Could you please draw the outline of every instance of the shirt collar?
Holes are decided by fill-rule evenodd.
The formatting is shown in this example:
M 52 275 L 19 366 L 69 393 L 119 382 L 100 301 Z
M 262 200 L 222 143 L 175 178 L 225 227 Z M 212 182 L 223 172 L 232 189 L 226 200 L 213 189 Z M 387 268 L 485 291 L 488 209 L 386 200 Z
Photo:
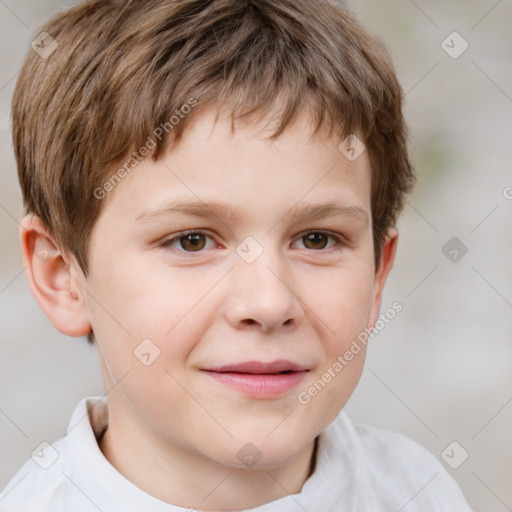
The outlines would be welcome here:
M 77 479 L 76 484 L 91 489 L 97 488 L 98 482 L 106 482 L 108 487 L 103 496 L 95 496 L 95 502 L 101 509 L 103 504 L 106 509 L 111 502 L 116 504 L 116 511 L 126 504 L 126 510 L 133 510 L 134 504 L 152 512 L 185 512 L 189 509 L 168 504 L 144 492 L 115 469 L 102 453 L 98 441 L 106 430 L 108 423 L 108 411 L 106 396 L 92 396 L 83 399 L 74 410 L 67 429 L 70 449 L 73 453 L 71 458 L 79 469 L 68 466 L 67 471 Z M 336 510 L 336 504 L 347 497 L 346 492 L 353 491 L 361 477 L 362 466 L 353 462 L 361 459 L 356 433 L 352 424 L 346 413 L 342 410 L 332 423 L 318 437 L 318 444 L 314 471 L 306 481 L 299 493 L 292 494 L 249 510 L 246 512 L 281 512 L 296 511 L 299 504 L 307 510 L 315 510 L 321 498 L 324 510 Z M 108 502 L 102 503 L 102 498 Z

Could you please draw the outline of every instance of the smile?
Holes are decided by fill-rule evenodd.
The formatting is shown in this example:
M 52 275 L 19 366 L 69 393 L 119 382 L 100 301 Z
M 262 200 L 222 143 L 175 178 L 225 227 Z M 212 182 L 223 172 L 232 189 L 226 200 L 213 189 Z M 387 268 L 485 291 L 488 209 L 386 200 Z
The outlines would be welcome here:
M 233 365 L 227 365 L 218 368 L 201 370 L 207 375 L 214 379 L 218 382 L 254 398 L 266 399 L 278 397 L 290 391 L 297 386 L 309 371 L 302 366 L 288 361 L 278 361 L 273 363 L 250 362 Z

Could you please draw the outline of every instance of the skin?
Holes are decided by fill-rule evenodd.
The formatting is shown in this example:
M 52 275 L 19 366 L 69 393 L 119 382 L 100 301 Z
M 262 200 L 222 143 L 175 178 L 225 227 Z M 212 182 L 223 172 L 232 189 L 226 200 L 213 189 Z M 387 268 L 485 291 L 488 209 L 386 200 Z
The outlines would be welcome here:
M 60 250 L 40 220 L 29 214 L 22 220 L 21 245 L 29 283 L 36 300 L 59 331 L 71 336 L 82 336 L 93 330 L 107 394 L 110 424 L 99 446 L 110 463 L 136 486 L 159 499 L 183 507 L 222 510 L 251 508 L 299 492 L 312 471 L 314 438 L 334 420 L 354 390 L 364 367 L 365 348 L 306 405 L 298 402 L 297 393 L 308 389 L 350 346 L 359 333 L 377 321 L 384 285 L 395 258 L 398 234 L 394 228 L 389 231 L 378 268 L 374 267 L 370 199 L 370 164 L 366 150 L 352 163 L 338 150 L 339 138 L 310 137 L 310 121 L 305 113 L 273 143 L 265 138 L 272 132 L 258 124 L 247 124 L 230 133 L 230 120 L 224 117 L 213 123 L 213 112 L 207 109 L 191 118 L 183 140 L 159 162 L 143 161 L 108 194 L 92 232 L 89 252 L 90 272 L 86 279 L 73 257 Z M 250 360 L 271 361 L 286 359 L 305 365 L 310 370 L 295 389 L 272 399 L 251 398 L 218 382 L 200 370 L 207 367 Z M 135 219 L 178 198 L 219 202 L 239 210 L 240 218 L 228 220 L 212 214 L 203 219 L 182 213 Z M 328 201 L 357 206 L 367 213 L 368 223 L 347 215 L 295 221 L 291 210 Z M 250 264 L 237 254 L 236 248 L 250 235 L 264 251 Z M 145 338 L 159 348 L 161 354 L 147 367 L 133 353 Z M 206 234 L 199 238 L 199 250 L 182 238 L 167 247 L 158 244 L 183 230 L 201 230 Z M 246 467 L 236 455 L 250 441 L 262 454 L 255 466 Z M 319 231 L 347 238 L 343 246 L 328 234 L 322 236 Z M 320 236 L 310 242 L 306 237 L 313 232 Z

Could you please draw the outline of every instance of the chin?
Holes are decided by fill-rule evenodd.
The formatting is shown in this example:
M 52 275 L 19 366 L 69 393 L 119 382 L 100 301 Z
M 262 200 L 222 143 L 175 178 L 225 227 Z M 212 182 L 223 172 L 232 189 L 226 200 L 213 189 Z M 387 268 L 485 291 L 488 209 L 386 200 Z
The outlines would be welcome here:
M 257 439 L 251 440 L 251 437 L 244 437 L 245 441 L 241 441 L 239 437 L 234 444 L 235 458 L 230 457 L 228 465 L 239 468 L 243 468 L 259 470 L 270 470 L 280 468 L 288 464 L 300 454 L 309 444 L 302 439 L 296 439 L 292 437 L 285 430 L 278 432 L 276 431 L 267 438 L 260 433 Z M 311 443 L 315 440 L 312 436 Z M 230 455 L 234 452 L 230 449 Z

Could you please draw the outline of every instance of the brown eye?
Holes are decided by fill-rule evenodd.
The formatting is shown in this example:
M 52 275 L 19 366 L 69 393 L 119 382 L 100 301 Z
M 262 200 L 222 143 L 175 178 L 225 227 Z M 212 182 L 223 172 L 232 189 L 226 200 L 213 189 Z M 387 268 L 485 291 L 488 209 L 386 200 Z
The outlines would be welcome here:
M 301 241 L 306 249 L 317 250 L 323 252 L 329 252 L 326 250 L 323 249 L 332 249 L 341 248 L 344 246 L 344 242 L 342 238 L 326 232 L 310 232 L 298 239 L 296 243 Z M 329 239 L 335 242 L 329 245 Z
M 170 248 L 179 252 L 201 252 L 206 246 L 207 242 L 206 240 L 211 237 L 205 233 L 192 231 L 190 232 L 180 233 L 162 242 L 159 246 L 166 248 Z M 214 247 L 215 242 L 212 242 Z
M 182 248 L 188 251 L 188 250 L 195 251 L 199 251 L 203 249 L 205 245 L 204 235 L 199 233 L 193 233 L 195 234 L 190 234 L 180 237 L 179 240 Z
M 312 249 L 322 249 L 326 247 L 328 240 L 328 236 L 322 233 L 311 233 L 301 238 L 304 242 L 306 247 Z

